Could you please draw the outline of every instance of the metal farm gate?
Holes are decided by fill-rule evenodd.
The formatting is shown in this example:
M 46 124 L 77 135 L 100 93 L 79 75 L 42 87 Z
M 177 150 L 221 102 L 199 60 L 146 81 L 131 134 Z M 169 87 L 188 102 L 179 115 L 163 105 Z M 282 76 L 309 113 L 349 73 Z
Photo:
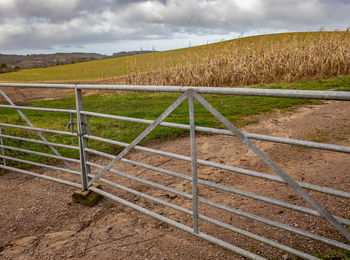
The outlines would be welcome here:
M 155 218 L 227 249 L 242 256 L 253 259 L 265 259 L 260 256 L 201 231 L 200 221 L 213 224 L 246 237 L 263 243 L 296 256 L 308 259 L 317 259 L 316 257 L 275 241 L 239 228 L 220 219 L 214 219 L 203 214 L 198 209 L 198 205 L 202 204 L 234 214 L 275 227 L 277 232 L 286 231 L 323 243 L 328 247 L 350 251 L 350 220 L 344 217 L 332 215 L 309 194 L 306 190 L 338 197 L 342 199 L 350 199 L 350 192 L 343 191 L 294 180 L 252 142 L 251 139 L 266 141 L 326 150 L 344 153 L 350 153 L 350 147 L 241 132 L 216 109 L 203 98 L 200 94 L 213 94 L 247 96 L 253 96 L 350 101 L 350 92 L 260 89 L 161 86 L 92 85 L 51 84 L 0 83 L 0 87 L 5 87 L 69 89 L 75 90 L 76 100 L 76 110 L 16 106 L 1 88 L 0 94 L 8 101 L 9 105 L 0 105 L 0 108 L 15 109 L 29 126 L 25 126 L 6 123 L 0 120 L 0 142 L 2 163 L 0 168 L 46 179 L 86 190 L 88 189 Z M 181 96 L 154 121 L 85 111 L 83 107 L 82 90 L 107 90 L 151 92 L 170 92 L 181 93 Z M 270 204 L 290 210 L 296 211 L 319 218 L 323 218 L 338 231 L 339 241 L 329 238 L 244 211 L 201 197 L 197 190 L 197 185 L 203 185 L 211 189 L 216 189 Z M 235 136 L 268 165 L 278 175 L 273 175 L 197 158 L 195 135 L 197 131 Z M 240 174 L 259 178 L 289 186 L 311 206 L 310 208 L 300 206 L 287 202 L 238 189 L 203 179 L 197 177 L 197 165 L 202 165 L 230 171 L 234 174 Z M 158 126 L 186 129 L 190 131 L 191 157 L 145 147 L 138 144 Z M 141 134 L 130 143 L 126 143 L 100 137 L 90 131 L 90 117 L 101 117 L 113 120 L 120 120 L 150 125 Z M 188 226 L 124 199 L 114 194 L 104 191 L 92 186 L 97 181 L 109 186 L 149 200 L 171 208 L 193 217 L 193 224 Z M 192 187 L 192 194 L 188 193 L 126 173 L 111 168 L 119 161 L 124 162 L 169 176 L 175 177 L 189 181 Z M 124 158 L 132 149 L 185 161 L 191 162 L 191 174 L 180 173 Z M 111 180 L 106 177 L 107 172 L 180 196 L 192 201 L 192 208 L 185 208 L 125 186 Z M 44 111 L 54 113 L 66 113 L 71 125 L 71 131 L 36 128 L 21 110 Z M 13 167 L 6 164 L 8 160 L 61 171 L 79 176 L 80 183 L 71 182 L 63 179 Z M 194 98 L 223 124 L 228 130 L 196 126 L 194 118 Z M 5 154 L 7 150 L 15 151 L 49 157 L 62 160 L 66 168 L 39 163 L 12 157 Z M 163 121 L 187 98 L 190 125 L 166 122 Z M 47 145 L 55 155 L 6 145 L 6 139 L 10 139 Z M 88 148 L 88 140 L 94 140 L 124 147 L 117 156 L 108 154 Z M 79 146 L 75 146 L 50 142 L 44 137 L 44 133 L 75 137 L 79 139 Z M 8 135 L 1 133 L 1 128 L 13 128 L 36 132 L 41 140 Z M 60 147 L 79 150 L 80 160 L 61 156 L 55 147 Z M 109 163 L 105 166 L 89 161 L 89 154 L 99 155 L 110 159 Z M 72 167 L 71 163 L 80 165 L 79 171 Z M 78 132 L 73 131 L 76 123 Z

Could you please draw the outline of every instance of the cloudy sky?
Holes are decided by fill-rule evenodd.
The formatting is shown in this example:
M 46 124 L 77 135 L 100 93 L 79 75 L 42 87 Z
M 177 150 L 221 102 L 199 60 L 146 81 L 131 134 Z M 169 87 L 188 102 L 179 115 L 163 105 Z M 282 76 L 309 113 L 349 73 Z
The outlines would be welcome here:
M 19 53 L 17 54 L 64 52 L 78 51 L 85 52 L 96 52 L 106 54 L 126 50 L 152 49 L 161 50 L 186 47 L 218 41 L 231 39 L 235 37 L 266 33 L 318 30 L 322 27 L 327 30 L 339 29 L 344 30 L 350 26 L 350 0 L 0 0 L 0 53 Z

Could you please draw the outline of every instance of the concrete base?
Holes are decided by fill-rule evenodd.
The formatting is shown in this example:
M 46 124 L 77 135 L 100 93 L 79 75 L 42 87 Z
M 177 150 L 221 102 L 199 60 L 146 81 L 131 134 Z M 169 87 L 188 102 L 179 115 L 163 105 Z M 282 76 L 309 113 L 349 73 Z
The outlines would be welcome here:
M 93 206 L 99 201 L 103 198 L 103 196 L 94 192 L 90 190 L 85 190 L 87 191 L 75 191 L 72 195 L 72 201 L 76 203 L 79 203 L 83 205 L 91 207 Z M 102 187 L 98 184 L 93 184 L 94 187 L 102 190 Z

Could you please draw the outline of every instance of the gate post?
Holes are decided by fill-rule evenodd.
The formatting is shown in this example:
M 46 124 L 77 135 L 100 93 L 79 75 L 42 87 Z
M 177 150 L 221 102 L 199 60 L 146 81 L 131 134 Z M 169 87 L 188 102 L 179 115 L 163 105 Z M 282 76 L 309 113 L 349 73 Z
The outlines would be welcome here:
M 194 91 L 195 90 L 191 89 L 187 91 L 187 92 L 189 104 L 189 112 L 190 128 L 191 150 L 191 156 L 192 166 L 191 170 L 192 174 L 192 190 L 193 212 L 193 232 L 197 234 L 198 234 L 198 203 L 197 182 L 197 155 L 196 151 L 195 130 L 194 109 L 193 99 L 194 95 Z
M 84 191 L 88 189 L 88 176 L 91 172 L 90 166 L 85 163 L 88 161 L 88 154 L 85 150 L 88 146 L 88 139 L 85 137 L 86 133 L 87 135 L 85 117 L 79 112 L 83 111 L 82 93 L 81 89 L 76 88 L 75 91 L 76 102 L 77 122 L 78 129 L 79 145 L 80 162 L 81 170 L 81 174 L 82 188 Z
M 0 136 L 0 140 L 0 144 L 3 146 L 4 145 L 2 136 Z M 6 149 L 2 148 L 2 155 L 5 156 L 5 150 Z M 6 160 L 7 159 L 3 158 L 3 165 L 6 166 Z M 2 134 L 2 129 L 0 126 L 0 135 Z

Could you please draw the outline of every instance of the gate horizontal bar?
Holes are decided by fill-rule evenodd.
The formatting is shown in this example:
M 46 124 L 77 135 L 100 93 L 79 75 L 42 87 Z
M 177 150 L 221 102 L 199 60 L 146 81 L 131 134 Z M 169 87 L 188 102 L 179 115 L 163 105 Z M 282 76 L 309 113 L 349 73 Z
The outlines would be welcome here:
M 173 220 L 167 218 L 151 211 L 137 205 L 128 201 L 106 192 L 91 186 L 89 189 L 101 195 L 116 201 L 122 204 L 140 212 L 155 218 L 168 224 L 178 228 L 210 242 L 220 246 L 240 255 L 247 257 L 250 259 L 259 259 L 263 260 L 266 259 L 240 248 L 216 238 L 201 232 L 195 233 L 194 234 L 193 229 L 185 225 L 179 223 Z
M 78 134 L 64 131 L 55 130 L 39 128 L 34 127 L 30 127 L 18 125 L 10 124 L 0 123 L 0 126 L 4 127 L 17 128 L 21 129 L 37 131 L 42 132 L 44 132 L 58 134 L 73 136 L 78 136 L 76 135 Z
M 192 195 L 189 194 L 172 188 L 164 186 L 154 182 L 137 177 L 120 171 L 114 169 L 110 169 L 109 171 L 117 175 L 136 181 L 146 184 L 147 184 L 154 187 L 179 195 L 183 197 L 191 200 L 192 199 Z M 102 169 L 103 167 L 102 165 L 91 162 L 87 162 L 88 165 L 98 168 Z
M 22 152 L 29 153 L 29 154 L 33 154 L 45 157 L 47 157 L 51 158 L 64 160 L 73 162 L 78 163 L 80 163 L 80 160 L 75 159 L 66 157 L 53 155 L 51 154 L 43 153 L 31 150 L 24 149 L 10 146 L 0 145 L 0 148 Z
M 266 135 L 251 133 L 243 132 L 248 138 L 253 139 L 272 142 L 308 147 L 319 149 L 332 151 L 339 152 L 350 153 L 350 147 L 330 144 L 320 143 L 302 140 L 293 139 L 289 138 L 284 138 Z M 113 115 L 93 112 L 83 111 L 82 110 L 81 114 L 112 119 L 145 124 L 150 124 L 154 121 L 150 120 Z M 219 134 L 234 136 L 234 135 L 231 131 L 224 129 L 211 128 L 207 127 L 195 126 L 196 131 Z M 167 122 L 163 122 L 158 125 L 169 127 L 189 130 L 191 126 L 184 124 L 175 123 Z
M 8 166 L 3 166 L 5 165 L 0 164 L 0 168 L 11 171 L 19 172 L 20 173 L 33 176 L 52 181 L 66 185 L 71 186 L 78 188 L 81 188 L 81 185 L 76 183 L 71 182 L 56 178 L 44 175 L 29 171 L 16 168 Z
M 197 159 L 197 163 L 208 166 L 222 169 L 237 173 L 260 178 L 277 182 L 285 183 L 280 177 L 250 170 L 240 168 L 223 164 L 207 161 L 201 159 Z M 316 191 L 336 196 L 345 198 L 350 199 L 350 193 L 326 187 L 324 187 L 308 183 L 296 181 L 300 186 L 307 189 Z M 134 149 L 161 155 L 190 162 L 191 158 L 187 156 L 177 154 L 140 146 L 135 146 Z M 113 144 L 120 146 L 126 146 L 129 144 L 127 143 L 112 140 L 90 135 L 87 136 L 87 138 L 90 139 L 108 143 Z
M 24 138 L 20 137 L 12 136 L 8 135 L 0 134 L 0 137 L 17 140 L 24 141 L 41 144 L 47 145 L 51 145 L 57 147 L 67 148 L 70 149 L 79 150 L 79 148 L 78 146 L 74 146 L 62 144 L 51 142 L 40 141 L 40 140 Z
M 20 159 L 13 157 L 2 155 L 0 155 L 0 158 L 5 158 L 3 159 L 11 160 L 19 162 L 36 166 L 42 167 L 59 171 L 63 171 L 69 173 L 75 174 L 76 175 L 80 175 L 81 173 L 77 171 L 74 171 L 67 169 L 59 167 L 51 166 L 52 165 L 43 164 L 27 160 Z
M 209 103 L 201 96 L 197 93 L 194 93 L 194 96 L 199 103 L 204 107 L 215 117 L 231 131 L 236 135 L 239 140 L 256 155 L 278 175 L 299 195 L 311 206 L 316 210 L 334 227 L 348 240 L 350 240 L 350 232 L 338 221 L 316 200 L 308 193 L 278 165 L 266 154 L 260 149 L 240 131 L 225 117 Z
M 279 228 L 296 234 L 316 240 L 345 250 L 350 250 L 350 246 L 335 240 L 315 234 L 312 233 L 301 229 L 295 228 L 285 224 L 275 221 L 258 216 L 244 211 L 214 202 L 206 199 L 200 198 L 199 197 L 199 201 L 206 204 L 226 211 L 234 213 L 241 216 L 245 217 Z
M 170 114 L 187 98 L 187 93 L 184 93 L 175 101 L 160 115 L 154 121 L 151 125 L 150 125 L 144 130 L 126 147 L 110 162 L 93 178 L 89 181 L 88 186 L 92 185 L 94 181 L 95 181 L 99 178 L 106 172 L 110 169 L 122 158 L 140 142 L 155 128 Z
M 18 109 L 16 109 L 16 111 L 25 122 L 31 127 L 35 127 L 25 114 L 23 114 L 22 110 Z M 0 93 L 7 101 L 10 105 L 15 106 L 15 104 L 11 99 L 11 98 L 7 96 L 5 92 L 1 89 L 0 88 Z M 37 134 L 43 141 L 48 142 L 48 141 L 45 137 L 40 131 L 36 131 Z M 58 156 L 62 156 L 61 155 L 56 149 L 56 148 L 50 145 L 49 144 L 49 148 Z M 72 166 L 66 161 L 63 161 L 66 166 L 70 169 L 73 170 Z
M 293 204 L 286 202 L 252 193 L 229 187 L 209 181 L 198 178 L 198 183 L 204 185 L 211 187 L 216 188 L 220 190 L 236 194 L 268 203 L 289 209 L 297 211 L 311 215 L 321 217 L 321 215 L 315 210 Z M 180 178 L 188 181 L 192 181 L 191 177 L 183 174 L 161 168 L 143 163 L 134 161 L 124 158 L 121 161 L 137 166 L 145 168 L 150 170 L 155 171 L 166 174 L 171 176 Z M 109 154 L 94 150 L 90 149 L 85 149 L 86 151 L 91 153 L 109 158 L 113 158 L 113 156 Z M 337 216 L 333 216 L 340 222 L 347 225 L 350 225 L 350 220 Z
M 314 148 L 324 150 L 334 151 L 337 152 L 350 153 L 350 147 L 346 146 L 322 143 L 315 142 L 303 140 L 299 140 L 295 139 L 278 137 L 273 136 L 263 135 L 253 133 L 249 133 L 241 132 L 247 137 L 250 139 L 260 140 L 265 141 L 287 144 L 299 146 Z
M 308 259 L 319 259 L 310 255 L 294 249 L 274 241 L 265 238 L 250 232 L 234 227 L 230 225 L 214 219 L 208 217 L 200 214 L 198 214 L 198 218 L 204 220 L 208 222 L 225 228 L 236 233 L 266 244 L 285 251 L 294 255 Z M 117 188 L 133 194 L 153 201 L 163 205 L 179 211 L 189 215 L 193 215 L 193 211 L 168 202 L 162 200 L 149 195 L 127 187 L 121 185 L 105 179 L 100 178 L 101 182 L 105 183 Z
M 0 87 L 16 87 L 39 88 L 48 88 L 71 89 L 98 90 L 108 90 L 131 91 L 161 92 L 170 92 L 183 93 L 189 90 L 193 90 L 200 94 L 223 94 L 228 95 L 251 96 L 275 97 L 294 98 L 318 99 L 329 100 L 350 100 L 350 93 L 343 91 L 328 91 L 306 90 L 292 90 L 270 89 L 242 88 L 207 87 L 179 86 L 168 86 L 134 85 L 99 85 L 77 84 L 50 84 L 28 83 L 0 83 Z
M 208 200 L 198 197 L 199 201 L 208 205 L 228 211 L 251 219 L 273 226 L 283 229 L 287 231 L 307 237 L 336 247 L 341 248 L 345 250 L 350 250 L 350 246 L 349 246 L 338 241 L 317 235 L 300 229 L 289 226 L 285 224 L 268 219 L 240 210 L 227 206 Z M 157 188 L 163 190 L 179 195 L 185 198 L 192 199 L 192 195 L 169 187 L 147 180 L 116 170 L 110 168 L 110 172 L 111 172 L 120 176 L 140 182 Z M 87 162 L 88 165 L 99 168 L 103 168 L 104 166 L 91 162 Z
M 302 257 L 304 259 L 310 259 L 314 260 L 319 258 L 313 256 L 300 251 L 294 249 L 284 245 L 268 239 L 249 232 L 244 230 L 242 230 L 242 235 L 253 239 L 269 245 L 276 248 L 292 254 L 296 256 Z M 222 227 L 226 229 L 237 233 L 241 230 L 240 229 L 228 224 L 215 219 L 210 218 L 206 216 L 200 214 L 199 213 L 198 218 L 213 224 L 215 224 Z
M 195 166 L 191 157 L 140 146 L 136 146 L 135 140 L 130 144 L 94 136 L 88 131 L 88 134 L 37 128 L 26 118 L 20 109 L 37 111 L 70 113 L 71 118 L 79 110 L 32 107 L 15 105 L 0 88 L 0 90 L 11 105 L 0 105 L 0 108 L 14 108 L 22 116 L 29 126 L 0 123 L 0 127 L 11 127 L 36 131 L 43 141 L 15 136 L 0 134 L 0 140 L 4 138 L 47 145 L 57 154 L 54 155 L 0 144 L 1 150 L 5 149 L 58 159 L 62 159 L 70 169 L 68 170 L 58 167 L 12 157 L 7 155 L 3 152 L 0 158 L 4 159 L 4 165 L 0 165 L 0 169 L 11 170 L 80 188 L 79 184 L 25 170 L 7 166 L 5 160 L 12 160 L 18 162 L 65 172 L 81 176 L 80 172 L 76 171 L 69 165 L 68 161 L 80 163 L 80 160 L 62 157 L 53 146 L 71 149 L 81 149 L 87 156 L 87 152 L 113 158 L 112 162 L 106 166 L 86 161 L 81 161 L 86 168 L 92 166 L 103 170 L 99 174 L 93 175 L 88 172 L 86 176 L 91 177 L 91 183 L 107 171 L 129 179 L 146 184 L 153 187 L 179 195 L 194 202 L 193 211 L 162 200 L 102 178 L 100 181 L 122 190 L 153 201 L 190 215 L 195 216 L 192 228 L 165 217 L 104 191 L 91 187 L 91 190 L 96 192 L 165 222 L 247 257 L 258 259 L 263 259 L 252 253 L 216 238 L 202 232 L 197 232 L 197 218 L 211 223 L 301 257 L 309 259 L 316 259 L 314 257 L 289 247 L 240 229 L 224 222 L 196 213 L 197 198 L 191 194 L 122 172 L 112 169 L 112 163 L 120 159 L 124 162 L 153 171 L 182 179 L 190 182 L 208 186 L 222 191 L 229 192 L 278 206 L 319 217 L 323 216 L 348 239 L 350 234 L 343 224 L 350 226 L 350 220 L 332 215 L 314 200 L 303 188 L 344 198 L 350 199 L 350 192 L 342 191 L 308 183 L 296 181 L 284 173 L 273 161 L 257 148 L 250 139 L 308 147 L 338 152 L 350 153 L 350 147 L 338 145 L 328 144 L 250 133 L 242 133 L 198 94 L 209 94 L 287 98 L 295 98 L 350 101 L 350 92 L 330 91 L 296 90 L 237 88 L 177 86 L 107 85 L 62 84 L 0 83 L 0 87 L 59 88 L 79 90 L 105 90 L 182 93 L 192 98 L 192 93 L 212 114 L 220 119 L 231 131 L 227 130 L 189 125 L 167 122 L 162 122 L 158 125 L 191 130 L 191 138 L 194 131 L 200 131 L 218 134 L 235 135 L 245 143 L 267 163 L 279 176 L 244 169 L 210 161 L 196 159 L 195 163 L 232 172 L 290 185 L 308 201 L 316 210 L 300 206 L 220 184 L 213 181 L 209 181 L 176 172 L 123 158 L 124 154 L 115 156 L 87 148 L 49 142 L 40 132 L 59 134 L 105 142 L 126 147 L 123 151 L 134 148 L 139 150 L 190 162 Z M 197 200 L 207 209 L 213 207 L 296 234 L 346 250 L 350 251 L 350 245 L 291 226 L 225 205 L 200 197 Z M 81 114 L 152 125 L 146 129 L 154 125 L 154 121 L 136 118 L 124 117 L 91 112 L 82 112 Z

